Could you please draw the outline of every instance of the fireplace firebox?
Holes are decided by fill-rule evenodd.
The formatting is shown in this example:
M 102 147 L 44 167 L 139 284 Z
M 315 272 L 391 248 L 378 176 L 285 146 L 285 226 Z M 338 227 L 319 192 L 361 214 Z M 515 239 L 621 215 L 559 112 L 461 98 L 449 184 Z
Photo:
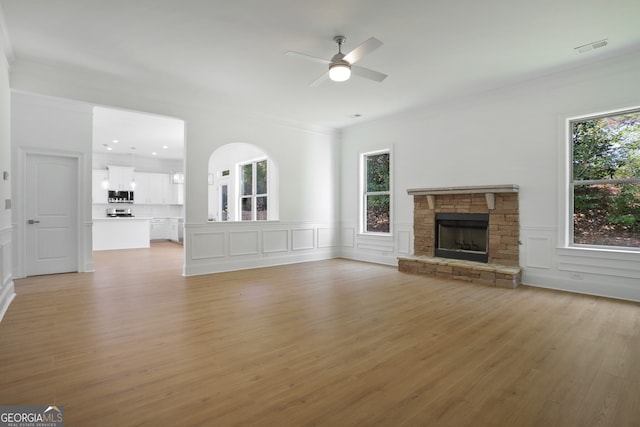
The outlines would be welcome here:
M 477 213 L 436 213 L 435 218 L 435 256 L 440 257 L 467 260 L 488 263 L 488 234 L 489 214 Z

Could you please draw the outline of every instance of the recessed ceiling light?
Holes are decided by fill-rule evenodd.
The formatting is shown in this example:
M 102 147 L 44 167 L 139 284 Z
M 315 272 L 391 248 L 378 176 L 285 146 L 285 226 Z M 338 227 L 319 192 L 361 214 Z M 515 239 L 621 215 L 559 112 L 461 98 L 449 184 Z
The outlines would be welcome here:
M 151 154 L 154 156 L 158 155 L 157 154 L 157 152 L 152 152 Z
M 109 151 L 113 150 L 113 148 L 111 147 L 107 147 L 108 152 Z
M 166 145 L 163 145 L 162 147 L 163 149 L 167 149 L 170 148 Z
M 115 139 L 111 141 L 116 144 L 119 143 L 119 140 Z

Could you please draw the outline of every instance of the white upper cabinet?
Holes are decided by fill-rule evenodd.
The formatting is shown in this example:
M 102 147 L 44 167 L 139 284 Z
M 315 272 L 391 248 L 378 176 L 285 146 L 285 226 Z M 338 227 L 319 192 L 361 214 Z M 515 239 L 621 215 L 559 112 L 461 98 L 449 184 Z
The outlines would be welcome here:
M 151 173 L 149 176 L 150 202 L 150 204 L 169 204 L 169 199 L 165 193 L 166 189 L 169 179 L 169 175 L 165 174 Z
M 136 183 L 136 187 L 134 191 L 134 204 L 149 204 L 149 193 L 148 174 L 136 172 L 134 175 Z
M 109 176 L 109 190 L 124 191 L 132 191 L 131 183 L 134 179 L 134 167 L 112 166 L 108 166 Z
M 180 183 L 176 184 L 173 184 L 173 204 L 182 205 L 184 204 L 184 183 Z
M 135 173 L 136 187 L 134 194 L 134 200 L 136 204 L 167 205 L 172 205 L 183 204 L 184 194 L 183 188 L 177 188 L 184 184 L 173 184 L 171 180 L 171 175 L 163 173 L 147 173 L 139 172 Z

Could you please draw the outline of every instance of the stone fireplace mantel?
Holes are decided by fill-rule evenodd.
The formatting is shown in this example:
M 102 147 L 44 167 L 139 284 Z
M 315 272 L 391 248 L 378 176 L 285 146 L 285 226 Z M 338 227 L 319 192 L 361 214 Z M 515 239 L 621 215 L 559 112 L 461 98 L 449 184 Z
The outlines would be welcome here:
M 427 201 L 430 209 L 435 209 L 434 197 L 438 195 L 469 194 L 475 194 L 484 193 L 486 199 L 488 210 L 495 210 L 495 193 L 515 193 L 519 192 L 519 187 L 516 185 L 490 185 L 488 186 L 472 186 L 450 187 L 424 188 L 408 189 L 407 193 L 412 196 L 421 195 L 427 196 Z

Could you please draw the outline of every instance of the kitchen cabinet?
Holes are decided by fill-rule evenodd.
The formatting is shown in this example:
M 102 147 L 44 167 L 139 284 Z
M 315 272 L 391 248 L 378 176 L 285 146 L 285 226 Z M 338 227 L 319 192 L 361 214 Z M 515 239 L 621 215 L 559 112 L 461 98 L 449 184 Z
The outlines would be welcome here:
M 137 171 L 134 175 L 136 183 L 136 188 L 134 191 L 134 204 L 149 204 L 149 193 L 148 174 L 144 173 L 139 173 Z
M 183 228 L 184 224 L 182 218 L 152 218 L 150 222 L 150 236 L 151 240 L 169 240 L 180 243 L 183 238 Z
M 170 182 L 170 174 L 157 174 L 153 173 L 155 174 L 150 174 L 151 202 L 153 204 L 171 204 L 173 195 L 172 194 Z
M 180 228 L 181 224 L 179 219 L 177 218 L 169 218 L 168 221 L 168 236 L 169 240 L 176 242 L 180 242 Z
M 103 187 L 103 181 L 108 178 L 108 171 L 105 169 L 97 169 L 92 171 L 92 202 L 95 204 L 108 204 L 108 190 Z
M 164 218 L 153 218 L 150 222 L 150 240 L 165 240 L 169 239 L 169 226 L 168 219 Z
M 173 184 L 173 204 L 179 205 L 183 205 L 184 203 L 184 185 L 183 183 L 179 183 L 177 184 Z
M 135 217 L 121 217 L 119 218 L 93 218 L 93 250 L 110 250 L 140 248 L 150 248 L 150 233 L 149 218 Z
M 109 190 L 124 191 L 128 191 L 132 190 L 130 183 L 133 181 L 135 176 L 133 167 L 113 166 L 108 166 L 109 176 Z
M 164 204 L 163 186 L 162 182 L 164 174 L 152 173 L 135 173 L 136 185 L 134 203 L 141 204 Z
M 171 181 L 171 175 L 162 173 L 148 173 L 140 172 L 135 174 L 136 186 L 134 202 L 138 204 L 171 205 L 183 204 L 184 196 L 184 189 L 175 188 L 179 185 L 183 187 L 183 184 L 173 184 Z

